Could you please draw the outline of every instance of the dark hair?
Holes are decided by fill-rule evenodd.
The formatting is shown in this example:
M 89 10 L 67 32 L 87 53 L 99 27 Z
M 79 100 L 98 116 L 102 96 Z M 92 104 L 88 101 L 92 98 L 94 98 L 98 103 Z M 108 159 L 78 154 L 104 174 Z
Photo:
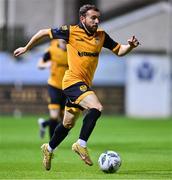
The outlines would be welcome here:
M 86 4 L 87 5 L 82 5 L 84 6 L 80 7 L 79 13 L 79 17 L 84 16 L 86 16 L 87 11 L 90 10 L 98 11 L 99 13 L 99 9 L 94 5 Z

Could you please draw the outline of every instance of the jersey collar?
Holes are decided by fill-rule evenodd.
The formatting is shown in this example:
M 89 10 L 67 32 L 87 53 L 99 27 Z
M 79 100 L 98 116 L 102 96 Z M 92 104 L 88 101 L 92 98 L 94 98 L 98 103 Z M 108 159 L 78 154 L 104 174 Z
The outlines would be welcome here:
M 85 33 L 89 36 L 93 36 L 94 34 L 95 33 L 90 33 L 86 28 L 80 21 L 78 25 L 78 26 L 85 31 Z

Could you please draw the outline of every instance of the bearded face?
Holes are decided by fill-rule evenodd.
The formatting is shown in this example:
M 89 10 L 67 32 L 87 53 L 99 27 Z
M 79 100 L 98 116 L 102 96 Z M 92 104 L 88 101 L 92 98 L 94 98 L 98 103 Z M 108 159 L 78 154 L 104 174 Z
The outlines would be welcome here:
M 88 10 L 86 13 L 86 15 L 81 17 L 81 19 L 80 19 L 82 24 L 84 24 L 86 28 L 89 32 L 90 33 L 92 34 L 96 32 L 99 24 L 100 12 L 92 10 Z

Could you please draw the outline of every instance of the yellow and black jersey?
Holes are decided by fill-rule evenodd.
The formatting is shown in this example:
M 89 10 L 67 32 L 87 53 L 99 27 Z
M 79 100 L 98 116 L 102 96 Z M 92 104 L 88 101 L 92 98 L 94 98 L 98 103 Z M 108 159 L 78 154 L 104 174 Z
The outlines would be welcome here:
M 47 50 L 43 57 L 43 60 L 44 62 L 51 61 L 51 63 L 50 76 L 48 80 L 48 84 L 53 86 L 54 87 L 61 89 L 62 89 L 62 82 L 65 72 L 68 68 L 67 56 L 67 52 L 59 47 L 58 44 L 58 40 L 53 40 L 50 45 L 50 46 Z
M 84 29 L 81 23 L 77 25 L 63 26 L 60 28 L 50 29 L 50 38 L 57 39 L 64 39 L 67 43 L 67 48 L 68 60 L 69 70 L 67 70 L 63 79 L 63 89 L 64 89 L 78 82 L 85 82 L 89 87 L 92 83 L 93 78 L 98 62 L 98 60 L 99 54 L 102 48 L 103 47 L 107 48 L 116 53 L 118 52 L 120 46 L 121 45 L 116 42 L 110 38 L 110 37 L 104 30 L 100 29 L 96 30 L 98 31 L 92 35 L 88 34 Z

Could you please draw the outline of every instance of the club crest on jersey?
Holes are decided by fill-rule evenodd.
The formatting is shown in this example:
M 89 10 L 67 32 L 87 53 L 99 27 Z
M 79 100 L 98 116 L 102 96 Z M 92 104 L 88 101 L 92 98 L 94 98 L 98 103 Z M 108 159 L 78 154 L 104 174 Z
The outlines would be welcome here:
M 96 37 L 95 38 L 95 44 L 99 44 L 100 40 L 98 36 Z
M 85 85 L 81 85 L 80 87 L 80 91 L 84 92 L 87 91 L 87 86 Z
M 62 27 L 61 25 L 61 29 L 65 31 L 66 30 L 68 29 L 67 25 L 63 25 Z

